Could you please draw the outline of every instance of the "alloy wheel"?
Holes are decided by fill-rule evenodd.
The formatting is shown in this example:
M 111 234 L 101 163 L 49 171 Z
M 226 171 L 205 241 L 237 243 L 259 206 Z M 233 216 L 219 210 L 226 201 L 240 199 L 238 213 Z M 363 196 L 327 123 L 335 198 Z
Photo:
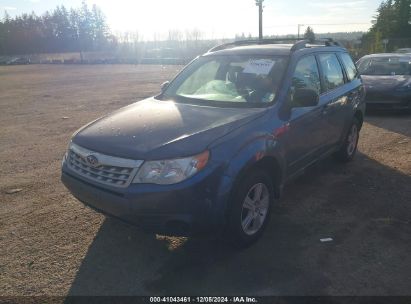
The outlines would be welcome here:
M 259 231 L 263 225 L 266 219 L 268 212 L 270 200 L 270 196 L 269 191 L 266 185 L 262 183 L 259 183 L 252 186 L 248 192 L 243 202 L 242 210 L 241 215 L 241 223 L 243 231 L 248 235 L 253 235 Z
M 347 154 L 351 156 L 355 151 L 357 145 L 358 139 L 358 128 L 356 124 L 352 124 L 354 125 L 352 126 L 349 134 L 348 137 Z

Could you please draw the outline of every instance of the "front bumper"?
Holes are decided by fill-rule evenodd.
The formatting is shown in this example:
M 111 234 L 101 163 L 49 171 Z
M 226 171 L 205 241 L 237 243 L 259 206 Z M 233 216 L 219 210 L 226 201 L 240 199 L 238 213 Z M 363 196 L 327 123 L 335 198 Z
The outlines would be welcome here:
M 210 166 L 191 178 L 181 183 L 173 185 L 132 184 L 126 188 L 118 188 L 102 185 L 78 175 L 63 163 L 61 179 L 63 183 L 77 199 L 92 208 L 107 215 L 113 216 L 151 232 L 168 235 L 183 236 L 220 231 L 224 224 L 223 210 L 227 201 L 229 190 L 221 186 L 222 179 L 227 179 L 221 173 L 219 168 L 215 166 Z M 227 180 L 224 184 L 230 184 Z
M 366 99 L 365 98 L 366 105 L 368 109 L 411 109 L 411 92 L 392 92 L 388 93 L 386 92 L 378 92 L 370 91 L 372 92 L 367 92 Z

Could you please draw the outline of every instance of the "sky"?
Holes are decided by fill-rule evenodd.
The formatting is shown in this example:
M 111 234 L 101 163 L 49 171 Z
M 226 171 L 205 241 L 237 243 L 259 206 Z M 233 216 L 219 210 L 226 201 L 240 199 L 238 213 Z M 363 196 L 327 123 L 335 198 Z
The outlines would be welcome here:
M 178 30 L 183 32 L 189 29 L 196 29 L 202 32 L 205 38 L 229 38 L 237 34 L 245 33 L 246 37 L 250 33 L 254 36 L 258 36 L 258 10 L 255 4 L 255 0 L 117 0 L 85 0 L 89 5 L 96 4 L 100 7 L 106 16 L 110 27 L 114 33 L 127 31 L 136 32 L 145 39 L 152 39 L 157 32 L 157 37 L 167 37 L 169 30 Z M 308 25 L 312 26 L 317 33 L 350 31 L 366 31 L 369 27 L 378 7 L 382 0 L 264 0 L 264 35 L 274 35 L 297 34 L 299 24 L 304 24 L 300 28 L 303 33 Z M 6 10 L 12 16 L 33 12 L 39 14 L 63 4 L 67 7 L 79 7 L 82 0 L 0 0 L 0 12 Z

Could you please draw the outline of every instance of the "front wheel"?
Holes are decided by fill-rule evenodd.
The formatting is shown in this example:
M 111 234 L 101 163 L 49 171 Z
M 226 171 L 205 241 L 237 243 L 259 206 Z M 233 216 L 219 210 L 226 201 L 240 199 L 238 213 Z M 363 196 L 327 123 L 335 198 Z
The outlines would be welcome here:
M 335 155 L 336 159 L 343 162 L 347 162 L 352 160 L 356 153 L 358 144 L 360 128 L 361 128 L 360 121 L 359 123 L 358 119 L 354 118 L 347 135 L 344 141 L 344 143 L 340 149 Z
M 225 236 L 229 241 L 237 247 L 247 247 L 257 240 L 263 232 L 267 224 L 270 215 L 271 207 L 274 196 L 274 188 L 271 178 L 263 171 L 259 170 L 255 170 L 241 180 L 234 190 L 230 206 L 228 217 L 228 223 Z

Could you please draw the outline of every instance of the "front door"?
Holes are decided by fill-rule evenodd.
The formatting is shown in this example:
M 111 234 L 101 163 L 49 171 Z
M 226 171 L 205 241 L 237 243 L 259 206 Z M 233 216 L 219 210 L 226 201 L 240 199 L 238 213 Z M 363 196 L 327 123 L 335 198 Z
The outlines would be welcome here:
M 295 107 L 291 109 L 289 121 L 289 127 L 285 141 L 286 156 L 288 176 L 291 176 L 300 169 L 303 168 L 315 159 L 319 154 L 324 141 L 325 131 L 325 123 L 322 114 L 322 107 L 319 103 L 317 106 L 309 107 Z M 319 94 L 321 93 L 321 84 L 319 71 L 317 61 L 314 55 L 310 55 L 302 58 L 297 62 L 292 79 L 292 83 L 289 92 L 287 101 L 291 106 L 293 103 L 293 94 L 296 89 L 309 89 L 313 90 Z

